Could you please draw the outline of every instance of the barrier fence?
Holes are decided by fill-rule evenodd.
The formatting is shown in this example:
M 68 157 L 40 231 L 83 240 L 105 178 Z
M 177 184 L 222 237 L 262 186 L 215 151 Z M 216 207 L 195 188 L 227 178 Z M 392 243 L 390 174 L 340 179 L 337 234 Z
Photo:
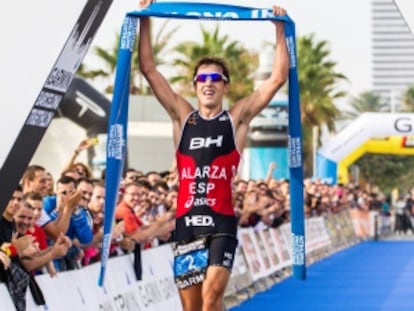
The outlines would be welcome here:
M 38 275 L 36 279 L 44 294 L 47 305 L 38 307 L 34 302 L 30 292 L 27 292 L 27 310 L 98 310 L 102 311 L 107 310 L 181 310 L 179 296 L 173 280 L 173 255 L 171 244 L 146 250 L 142 252 L 143 272 L 143 281 L 137 281 L 133 269 L 133 256 L 129 255 L 111 258 L 108 262 L 105 286 L 99 287 L 96 282 L 100 269 L 99 264 L 94 264 L 75 271 L 60 272 L 57 277 L 51 278 L 47 275 Z M 277 228 L 257 230 L 253 228 L 243 228 L 239 230 L 239 241 L 231 277 L 225 295 L 226 306 L 231 307 L 291 275 L 292 255 L 292 237 L 290 224 L 286 223 Z M 376 212 L 371 212 L 356 210 L 346 210 L 339 213 L 306 219 L 305 224 L 306 248 L 306 259 L 308 265 L 342 249 L 366 239 L 374 238 L 375 218 Z M 2 302 L 2 310 L 13 310 L 13 305 L 5 285 L 0 283 L 0 298 Z

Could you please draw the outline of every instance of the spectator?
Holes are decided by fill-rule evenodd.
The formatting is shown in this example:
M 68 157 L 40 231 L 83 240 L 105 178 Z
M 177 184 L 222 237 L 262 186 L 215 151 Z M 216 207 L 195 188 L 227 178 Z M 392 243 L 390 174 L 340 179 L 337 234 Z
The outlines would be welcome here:
M 92 176 L 91 170 L 88 165 L 85 164 L 81 162 L 76 162 L 77 157 L 78 157 L 81 152 L 86 150 L 93 146 L 97 143 L 97 139 L 83 139 L 78 145 L 77 147 L 72 154 L 68 162 L 65 166 L 62 171 L 72 170 L 76 172 L 79 176 L 80 177 L 84 177 L 91 178 Z
M 105 191 L 105 187 L 103 182 L 98 182 L 94 184 L 91 198 L 88 204 L 87 209 L 89 221 L 92 225 L 92 231 L 95 236 L 100 234 L 103 225 L 104 213 Z M 86 265 L 99 260 L 100 258 L 100 249 L 97 245 L 92 245 L 85 248 L 84 251 L 84 256 L 82 259 L 82 265 Z
M 100 249 L 103 236 L 104 205 L 105 201 L 105 186 L 103 181 L 96 181 L 94 185 L 91 199 L 88 204 L 87 211 L 89 222 L 92 223 L 93 241 L 90 245 L 84 248 L 84 256 L 82 259 L 82 265 L 86 265 L 100 260 L 101 251 Z M 110 249 L 110 257 L 111 257 L 125 253 L 119 248 L 119 246 L 126 250 L 132 250 L 132 240 L 123 236 L 124 230 L 124 222 L 119 222 L 113 227 L 112 234 L 112 241 Z
M 140 280 L 142 276 L 141 263 L 141 243 L 145 243 L 150 241 L 159 235 L 164 235 L 166 231 L 171 231 L 172 229 L 167 226 L 174 214 L 164 214 L 163 217 L 157 218 L 156 221 L 149 225 L 145 226 L 139 217 L 136 216 L 135 210 L 146 198 L 151 186 L 146 182 L 141 181 L 125 184 L 125 191 L 122 200 L 115 210 L 115 219 L 119 221 L 123 220 L 125 227 L 125 235 L 131 238 L 136 244 L 134 251 L 134 268 L 137 280 Z
M 154 171 L 150 171 L 145 174 L 146 179 L 148 180 L 152 188 L 156 183 L 162 180 L 161 176 L 158 172 Z
M 240 179 L 238 179 L 234 184 L 234 188 L 235 192 L 239 192 L 243 194 L 245 194 L 247 190 L 247 181 Z
M 89 223 L 86 211 L 83 207 L 77 204 L 69 220 L 69 225 L 66 234 L 74 243 L 66 257 L 54 262 L 59 271 L 70 270 L 77 268 L 78 266 L 77 262 L 82 259 L 83 253 L 80 245 L 87 245 L 93 242 L 92 224 Z M 77 201 L 80 203 L 85 204 L 87 199 L 83 197 L 82 190 L 75 190 L 76 181 L 70 177 L 61 177 L 57 183 L 57 195 L 54 197 L 48 197 L 44 199 L 44 208 L 52 219 L 58 219 L 61 212 L 72 194 L 76 192 L 81 194 L 81 198 Z
M 18 220 L 16 220 L 17 228 L 20 234 L 25 234 L 32 235 L 38 244 L 41 251 L 46 250 L 48 246 L 47 239 L 46 235 L 42 228 L 36 225 L 36 221 L 40 218 L 43 208 L 43 199 L 40 193 L 34 192 L 30 192 L 24 195 L 24 201 L 30 205 L 33 210 L 33 216 L 27 229 L 25 233 L 24 230 L 26 225 L 25 220 L 26 219 L 16 216 Z M 46 268 L 50 276 L 52 277 L 56 276 L 56 272 L 57 273 L 52 261 L 50 261 L 46 264 Z M 39 274 L 42 272 L 39 270 L 34 273 Z
M 48 193 L 48 187 L 47 185 L 48 179 L 45 168 L 41 166 L 37 165 L 30 165 L 25 171 L 22 178 L 23 188 L 23 193 L 34 192 L 39 192 L 42 196 L 46 196 Z
M 51 173 L 50 172 L 46 172 L 46 188 L 47 194 L 45 195 L 55 195 L 54 186 L 54 179 Z
M 31 207 L 28 203 L 22 206 L 23 194 L 22 188 L 19 185 L 14 192 L 4 212 L 0 221 L 0 245 L 6 247 L 2 250 L 8 249 L 8 253 L 11 257 L 11 261 L 8 268 L 2 276 L 2 281 L 5 282 L 17 310 L 25 310 L 26 299 L 25 301 L 26 292 L 31 276 L 28 272 L 43 266 L 49 261 L 56 257 L 64 255 L 68 247 L 67 241 L 64 237 L 58 238 L 57 243 L 47 252 L 39 253 L 38 246 L 33 237 L 24 234 L 22 230 L 20 233 L 21 237 L 18 237 L 16 230 L 16 219 L 20 222 L 21 218 L 26 222 L 27 218 L 33 218 L 33 211 L 25 209 Z M 24 230 L 23 226 L 19 223 L 19 228 Z M 12 246 L 14 251 L 10 251 Z M 32 214 L 27 216 L 31 212 Z
M 66 233 L 72 213 L 77 204 L 80 199 L 81 193 L 75 193 L 67 201 L 67 203 L 63 208 L 57 219 L 52 220 L 48 214 L 43 210 L 41 215 L 35 225 L 41 226 L 50 240 L 55 240 L 59 237 L 61 233 Z M 23 176 L 23 184 L 26 185 L 23 192 L 25 193 L 32 192 L 39 192 L 42 196 L 46 196 L 46 171 L 42 166 L 36 165 L 31 165 L 26 170 Z
M 131 182 L 136 182 L 143 176 L 144 176 L 142 172 L 137 170 L 133 168 L 128 168 L 128 169 L 124 171 L 122 183 L 120 184 L 125 185 Z

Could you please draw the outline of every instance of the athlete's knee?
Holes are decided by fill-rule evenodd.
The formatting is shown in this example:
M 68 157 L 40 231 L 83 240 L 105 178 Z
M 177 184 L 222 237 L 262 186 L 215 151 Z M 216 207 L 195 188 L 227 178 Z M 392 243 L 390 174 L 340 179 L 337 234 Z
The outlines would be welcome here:
M 206 310 L 221 310 L 223 302 L 224 295 L 224 291 L 222 287 L 218 287 L 213 285 L 214 286 L 209 286 L 204 289 L 206 290 L 203 290 L 203 311 Z

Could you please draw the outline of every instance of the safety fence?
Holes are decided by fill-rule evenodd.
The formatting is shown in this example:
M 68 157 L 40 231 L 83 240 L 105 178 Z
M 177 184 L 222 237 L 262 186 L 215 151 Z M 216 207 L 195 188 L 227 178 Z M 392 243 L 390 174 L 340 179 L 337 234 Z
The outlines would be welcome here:
M 40 275 L 36 278 L 44 294 L 47 306 L 36 306 L 30 292 L 27 292 L 27 310 L 101 310 L 135 310 L 181 310 L 179 296 L 173 280 L 173 254 L 171 245 L 167 244 L 156 248 L 146 250 L 142 252 L 143 272 L 143 280 L 137 282 L 133 268 L 132 254 L 109 259 L 104 287 L 97 286 L 99 271 L 99 264 L 94 264 L 78 270 L 59 273 L 57 277 L 51 278 L 47 275 Z M 292 256 L 291 251 L 292 236 L 289 222 L 275 229 L 271 228 L 262 229 L 244 228 L 239 230 L 239 244 L 236 254 L 231 278 L 225 294 L 225 301 L 227 308 L 236 305 L 291 275 Z M 353 245 L 363 240 L 375 237 L 376 220 L 375 213 L 354 209 L 319 217 L 308 218 L 305 223 L 306 243 L 306 261 L 308 265 L 342 249 Z M 13 305 L 4 283 L 0 285 L 0 299 L 2 303 L 2 310 L 13 310 Z

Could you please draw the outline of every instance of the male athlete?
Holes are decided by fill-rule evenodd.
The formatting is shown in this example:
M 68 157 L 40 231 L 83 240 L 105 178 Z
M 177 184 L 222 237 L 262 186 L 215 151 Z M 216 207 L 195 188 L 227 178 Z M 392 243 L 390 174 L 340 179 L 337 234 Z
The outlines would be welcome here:
M 193 83 L 198 102 L 198 110 L 195 110 L 189 102 L 174 92 L 162 74 L 157 70 L 153 54 L 150 37 L 150 21 L 148 17 L 140 17 L 139 56 L 140 68 L 158 100 L 171 117 L 173 125 L 173 138 L 176 149 L 176 157 L 179 176 L 179 190 L 176 215 L 176 243 L 174 269 L 176 283 L 178 287 L 184 311 L 220 311 L 223 307 L 224 292 L 229 279 L 237 244 L 237 223 L 232 205 L 232 179 L 236 175 L 241 152 L 244 146 L 250 122 L 269 102 L 286 81 L 288 74 L 289 62 L 284 30 L 284 23 L 275 21 L 277 41 L 274 62 L 271 75 L 250 95 L 238 101 L 227 111 L 223 110 L 223 99 L 230 87 L 230 75 L 227 67 L 223 60 L 212 57 L 201 58 L 194 71 Z M 273 6 L 273 14 L 279 16 L 287 14 L 282 7 Z M 141 0 L 141 7 L 146 7 L 152 0 Z

